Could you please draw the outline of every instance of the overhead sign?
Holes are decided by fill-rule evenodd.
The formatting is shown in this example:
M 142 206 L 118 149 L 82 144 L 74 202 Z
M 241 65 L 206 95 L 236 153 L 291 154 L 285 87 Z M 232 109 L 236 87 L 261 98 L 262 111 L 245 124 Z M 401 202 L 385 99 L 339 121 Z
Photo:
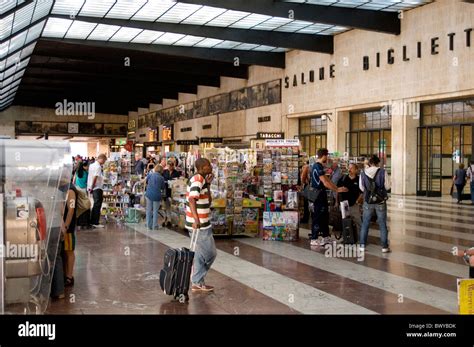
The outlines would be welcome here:
M 79 132 L 79 123 L 68 123 L 68 133 L 71 134 L 78 134 Z
M 269 139 L 265 140 L 265 146 L 268 147 L 291 147 L 300 146 L 300 141 L 297 139 Z
M 223 138 L 211 137 L 201 137 L 200 139 L 200 143 L 223 143 Z
M 282 132 L 257 132 L 257 139 L 284 139 L 284 133 Z
M 199 145 L 199 140 L 197 139 L 195 140 L 177 140 L 177 145 Z

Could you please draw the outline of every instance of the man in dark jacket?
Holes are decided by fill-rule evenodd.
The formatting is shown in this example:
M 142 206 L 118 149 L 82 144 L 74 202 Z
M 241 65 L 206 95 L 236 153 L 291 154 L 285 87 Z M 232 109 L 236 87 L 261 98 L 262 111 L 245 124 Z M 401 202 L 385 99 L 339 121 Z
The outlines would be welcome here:
M 171 205 L 172 191 L 170 185 L 169 185 L 172 180 L 177 179 L 181 176 L 180 172 L 175 169 L 175 163 L 174 159 L 169 159 L 167 163 L 167 169 L 163 173 L 163 177 L 165 181 L 166 185 L 165 194 L 165 206 L 166 218 L 162 226 L 171 226 L 170 215 L 171 209 Z

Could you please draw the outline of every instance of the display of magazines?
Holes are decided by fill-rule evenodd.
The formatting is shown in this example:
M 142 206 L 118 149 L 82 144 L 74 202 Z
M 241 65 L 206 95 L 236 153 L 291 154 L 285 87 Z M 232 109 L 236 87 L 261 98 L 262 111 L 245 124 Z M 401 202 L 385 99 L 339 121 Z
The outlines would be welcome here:
M 171 224 L 180 228 L 183 229 L 185 228 L 186 204 L 186 200 L 187 182 L 185 178 L 181 178 L 176 180 L 171 181 L 171 199 L 170 220 Z
M 297 241 L 299 234 L 299 213 L 296 211 L 289 211 L 273 212 L 267 211 L 263 213 L 263 240 L 284 241 Z

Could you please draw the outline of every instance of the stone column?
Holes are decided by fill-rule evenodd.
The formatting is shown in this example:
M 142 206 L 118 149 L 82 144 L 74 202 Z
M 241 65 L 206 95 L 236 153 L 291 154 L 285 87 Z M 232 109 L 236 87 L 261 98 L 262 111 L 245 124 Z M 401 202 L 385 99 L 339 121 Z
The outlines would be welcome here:
M 392 119 L 392 166 L 391 173 L 392 193 L 399 195 L 416 195 L 417 168 L 417 128 L 419 125 L 419 115 L 413 113 L 413 108 L 419 109 L 419 103 L 410 103 L 410 109 L 405 107 L 399 112 L 393 112 Z
M 346 148 L 346 134 L 349 130 L 349 124 L 350 112 L 346 111 L 334 111 L 327 119 L 327 145 L 329 152 L 333 152 L 337 151 L 341 153 L 341 154 L 345 152 Z M 328 119 L 331 118 L 331 120 Z

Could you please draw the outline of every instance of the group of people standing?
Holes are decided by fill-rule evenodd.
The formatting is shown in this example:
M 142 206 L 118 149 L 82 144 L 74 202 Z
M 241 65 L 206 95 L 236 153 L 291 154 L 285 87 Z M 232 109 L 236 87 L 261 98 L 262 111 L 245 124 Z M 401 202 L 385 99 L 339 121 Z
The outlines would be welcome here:
M 387 224 L 387 206 L 386 202 L 390 188 L 390 181 L 387 171 L 379 166 L 380 160 L 376 155 L 372 155 L 368 160 L 361 174 L 356 163 L 350 163 L 347 174 L 343 175 L 337 161 L 333 161 L 331 168 L 326 168 L 328 160 L 328 150 L 324 148 L 318 150 L 316 162 L 310 168 L 307 163 L 302 171 L 301 181 L 303 185 L 309 185 L 318 192 L 317 198 L 313 203 L 310 246 L 322 246 L 332 242 L 329 230 L 329 207 L 327 190 L 331 190 L 335 197 L 342 201 L 347 200 L 349 204 L 349 211 L 358 233 L 360 248 L 364 250 L 367 243 L 369 227 L 373 215 L 376 214 L 380 230 L 382 253 L 390 253 Z M 305 200 L 305 210 L 301 222 L 308 222 L 309 216 L 309 203 Z
M 171 226 L 171 191 L 170 182 L 181 177 L 183 173 L 176 168 L 176 158 L 171 158 L 166 161 L 166 158 L 161 159 L 161 163 L 159 164 L 151 158 L 145 160 L 138 158 L 137 159 L 135 168 L 136 174 L 144 176 L 145 185 L 146 213 L 146 218 L 147 228 L 151 230 L 160 228 L 159 220 L 159 212 L 162 202 L 164 202 L 165 214 L 162 226 Z

